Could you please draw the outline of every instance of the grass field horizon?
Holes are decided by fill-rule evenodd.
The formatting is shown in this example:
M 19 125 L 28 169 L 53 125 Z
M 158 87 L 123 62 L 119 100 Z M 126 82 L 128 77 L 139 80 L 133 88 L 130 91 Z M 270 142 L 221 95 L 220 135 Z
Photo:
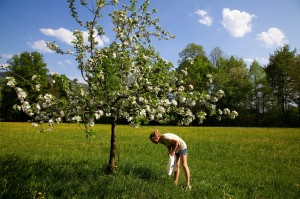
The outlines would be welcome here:
M 107 175 L 105 171 L 109 158 L 110 136 L 110 125 L 97 124 L 94 128 L 95 136 L 88 139 L 85 138 L 84 127 L 76 124 L 61 124 L 55 127 L 52 132 L 39 133 L 37 128 L 33 128 L 29 123 L 8 123 L 0 122 L 0 198 L 213 198 L 300 198 L 300 128 L 250 128 L 228 127 L 189 127 L 167 126 L 142 126 L 138 128 L 122 125 L 117 125 L 117 156 L 118 166 L 116 175 Z M 162 133 L 171 132 L 177 134 L 187 142 L 189 151 L 188 162 L 191 172 L 192 191 L 183 191 L 185 180 L 183 170 L 181 173 L 178 187 L 174 186 L 172 178 L 166 175 L 167 155 L 167 150 L 166 146 L 152 144 L 149 139 L 149 133 L 156 128 Z

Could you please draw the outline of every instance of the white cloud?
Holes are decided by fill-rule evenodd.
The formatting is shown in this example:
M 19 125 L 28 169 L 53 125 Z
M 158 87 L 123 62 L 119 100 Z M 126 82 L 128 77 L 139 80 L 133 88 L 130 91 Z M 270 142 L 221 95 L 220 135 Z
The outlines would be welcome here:
M 238 37 L 242 37 L 246 34 L 250 32 L 251 32 L 252 25 L 251 23 L 253 18 L 257 17 L 256 16 L 252 14 L 250 14 L 246 12 L 242 12 L 238 10 L 231 10 L 228 8 L 224 8 L 222 12 L 223 18 L 222 22 L 221 22 L 224 27 L 229 33 L 232 36 L 237 38 Z
M 65 63 L 69 64 L 73 63 L 69 60 L 64 60 Z
M 36 41 L 32 42 L 34 43 L 28 42 L 28 43 L 30 47 L 40 52 L 45 53 L 52 53 L 55 51 L 50 50 L 47 46 L 46 42 L 43 40 L 40 40 Z
M 195 11 L 195 15 L 196 14 L 201 17 L 198 21 L 200 21 L 198 22 L 207 26 L 211 26 L 213 22 L 213 18 L 210 16 L 209 16 L 207 11 L 198 9 Z
M 10 59 L 14 56 L 11 54 L 1 54 L 0 56 L 0 60 L 4 62 L 5 62 L 9 61 L 7 60 Z M 9 64 L 3 63 L 0 62 L 0 66 L 2 66 L 6 68 L 8 65 Z
M 63 65 L 68 64 L 69 66 L 72 62 L 69 60 L 66 59 L 62 61 L 58 61 L 59 66 L 60 65 Z
M 259 41 L 263 42 L 266 47 L 269 48 L 273 47 L 282 46 L 287 43 L 288 43 L 288 41 L 285 36 L 283 32 L 279 29 L 274 27 L 270 28 L 269 28 L 267 32 L 263 32 L 257 35 L 256 39 Z
M 250 66 L 253 62 L 255 60 L 261 65 L 263 66 L 268 64 L 269 62 L 268 58 L 262 57 L 258 57 L 254 58 L 245 58 L 244 60 L 247 64 L 248 65 Z
M 56 29 L 45 28 L 41 28 L 40 31 L 45 35 L 54 37 L 58 39 L 62 42 L 66 43 L 69 45 L 73 45 L 71 42 L 76 38 L 73 36 L 73 32 L 67 29 L 63 28 Z M 94 35 L 96 38 L 97 43 L 98 41 L 98 46 L 102 47 L 107 43 L 109 42 L 109 38 L 106 36 L 105 35 L 100 37 L 98 35 L 97 37 L 97 32 L 95 29 L 95 33 Z M 83 31 L 84 42 L 87 44 L 88 42 L 88 31 Z
M 0 68 L 7 68 L 9 65 L 5 63 L 0 63 Z M 0 71 L 1 71 L 1 70 L 0 69 Z
M 98 41 L 98 46 L 101 47 L 102 47 L 106 44 L 104 43 L 108 43 L 109 42 L 109 38 L 106 36 L 104 35 L 100 37 L 98 35 L 96 38 L 97 43 Z M 84 43 L 87 44 L 88 42 L 88 31 L 83 31 Z M 97 34 L 96 29 L 95 32 L 93 36 L 95 37 Z
M 13 55 L 11 54 L 3 54 L 0 56 L 6 59 L 9 59 L 13 57 Z
M 74 39 L 73 33 L 70 30 L 63 28 L 56 29 L 56 30 L 48 28 L 47 29 L 45 28 L 41 28 L 40 30 L 43 34 L 47 36 L 51 36 L 56 38 L 63 42 L 68 43 L 66 44 L 72 45 L 72 43 L 71 43 Z

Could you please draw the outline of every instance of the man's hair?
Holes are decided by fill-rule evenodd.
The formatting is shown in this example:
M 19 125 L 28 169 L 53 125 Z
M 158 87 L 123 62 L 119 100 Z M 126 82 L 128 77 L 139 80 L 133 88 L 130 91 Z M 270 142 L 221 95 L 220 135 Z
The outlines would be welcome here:
M 157 136 L 158 134 L 158 130 L 156 130 L 151 133 L 149 138 L 151 139 L 152 138 Z

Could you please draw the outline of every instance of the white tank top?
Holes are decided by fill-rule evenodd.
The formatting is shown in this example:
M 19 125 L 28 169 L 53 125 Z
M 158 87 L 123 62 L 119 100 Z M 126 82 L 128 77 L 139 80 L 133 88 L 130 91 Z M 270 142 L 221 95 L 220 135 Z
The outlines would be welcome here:
M 178 153 L 179 150 L 182 150 L 187 149 L 187 144 L 178 136 L 174 134 L 170 133 L 166 133 L 161 135 L 165 138 L 165 142 L 164 143 L 167 147 L 171 146 L 172 142 L 170 141 L 173 139 L 178 141 L 179 142 L 179 146 L 177 148 L 175 152 Z

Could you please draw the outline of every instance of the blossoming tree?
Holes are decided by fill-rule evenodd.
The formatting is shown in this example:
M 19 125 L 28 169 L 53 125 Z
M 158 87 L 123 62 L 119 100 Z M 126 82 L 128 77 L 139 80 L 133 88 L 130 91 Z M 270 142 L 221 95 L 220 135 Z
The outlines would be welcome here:
M 131 0 L 129 5 L 119 5 L 118 0 L 107 1 L 103 0 L 97 0 L 95 5 L 89 5 L 85 0 L 80 0 L 78 5 L 74 0 L 68 0 L 72 16 L 84 30 L 88 30 L 88 43 L 84 43 L 83 32 L 76 29 L 73 33 L 76 38 L 73 42 L 75 51 L 68 50 L 64 51 L 54 43 L 48 43 L 48 47 L 58 53 L 74 55 L 83 78 L 88 86 L 84 87 L 75 80 L 71 82 L 64 76 L 52 72 L 53 84 L 61 84 L 66 97 L 57 98 L 49 93 L 40 93 L 36 103 L 31 103 L 26 100 L 26 95 L 22 89 L 16 85 L 12 77 L 7 78 L 8 84 L 15 88 L 20 100 L 22 110 L 33 117 L 34 125 L 41 124 L 47 124 L 51 126 L 64 120 L 84 123 L 87 135 L 91 134 L 94 121 L 104 116 L 111 118 L 111 146 L 108 170 L 114 172 L 116 165 L 115 159 L 116 155 L 116 129 L 117 121 L 122 118 L 135 125 L 152 121 L 166 123 L 176 119 L 180 125 L 187 125 L 197 118 L 201 124 L 208 114 L 217 116 L 218 118 L 225 117 L 234 118 L 238 114 L 228 109 L 218 110 L 215 104 L 225 93 L 221 90 L 214 94 L 210 93 L 202 93 L 193 89 L 192 84 L 185 88 L 186 70 L 177 73 L 171 63 L 163 59 L 151 44 L 151 39 L 169 39 L 174 37 L 158 25 L 159 18 L 151 18 L 157 12 L 156 8 L 149 12 L 149 0 L 141 3 L 136 0 Z M 97 47 L 98 42 L 97 37 L 105 35 L 105 30 L 99 25 L 103 17 L 103 10 L 109 6 L 113 6 L 113 11 L 107 15 L 111 18 L 116 39 L 107 47 L 101 48 Z M 75 6 L 83 6 L 93 15 L 92 20 L 84 23 L 79 19 Z M 196 112 L 192 112 L 192 107 L 200 107 Z M 212 77 L 208 77 L 209 82 Z M 37 78 L 35 83 L 39 83 Z

